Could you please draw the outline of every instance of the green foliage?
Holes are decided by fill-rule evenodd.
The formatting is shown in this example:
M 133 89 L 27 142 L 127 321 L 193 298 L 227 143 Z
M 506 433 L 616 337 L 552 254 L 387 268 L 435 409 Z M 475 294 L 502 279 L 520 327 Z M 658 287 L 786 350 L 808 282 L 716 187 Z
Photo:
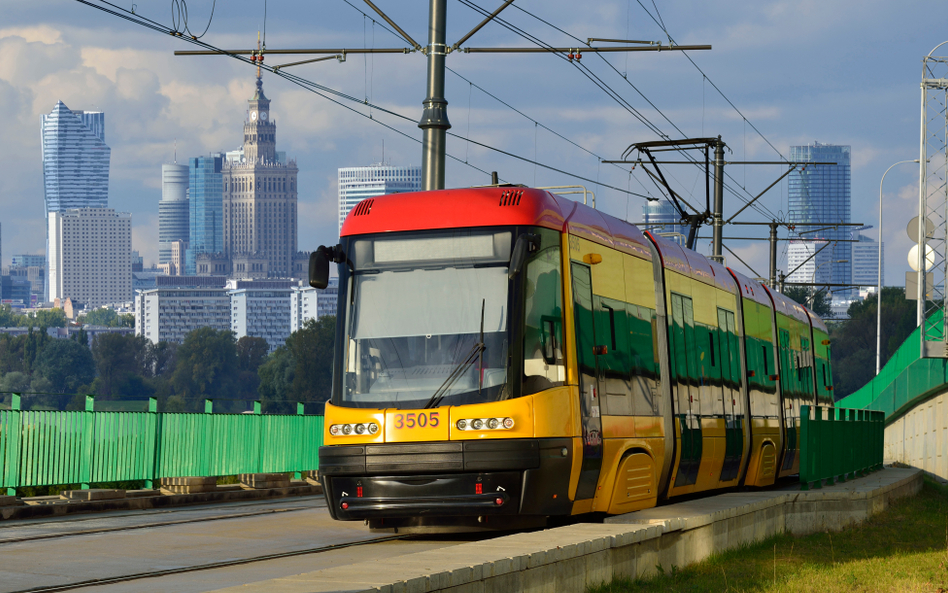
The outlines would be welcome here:
M 119 315 L 113 310 L 105 308 L 101 308 L 90 311 L 80 318 L 80 322 L 84 324 L 90 325 L 110 327 L 134 327 L 134 321 L 135 319 L 133 314 L 125 314 Z
M 146 378 L 151 375 L 152 346 L 144 336 L 126 335 L 115 333 L 103 333 L 96 336 L 91 349 L 97 374 L 93 387 L 95 393 L 108 399 L 147 395 L 154 393 L 154 388 L 146 385 Z
M 335 316 L 325 316 L 317 320 L 309 320 L 303 328 L 293 333 L 288 339 L 285 346 L 277 349 L 259 369 L 260 383 L 259 392 L 261 399 L 272 403 L 268 409 L 280 409 L 289 412 L 294 402 L 304 402 L 323 403 L 329 399 L 332 385 L 332 369 L 335 335 Z
M 48 342 L 36 358 L 35 371 L 49 382 L 49 390 L 58 393 L 77 393 L 79 388 L 92 382 L 95 375 L 95 367 L 92 354 L 86 346 L 72 340 L 53 339 Z
M 0 327 L 35 327 L 44 328 L 51 327 L 66 327 L 66 321 L 65 313 L 62 309 L 42 310 L 35 312 L 32 316 L 19 314 L 13 311 L 9 305 L 0 305 Z
M 827 297 L 827 293 L 823 290 L 815 290 L 811 287 L 795 286 L 791 286 L 784 291 L 783 294 L 798 303 L 807 307 L 816 314 L 822 318 L 827 318 L 832 316 L 832 311 L 830 301 Z
M 838 399 L 852 393 L 867 383 L 875 374 L 877 311 L 877 298 L 873 295 L 860 302 L 853 302 L 848 311 L 849 319 L 831 329 L 832 349 L 832 362 L 834 381 L 834 395 Z M 884 287 L 882 292 L 881 361 L 882 367 L 916 327 L 916 303 L 905 299 L 904 289 L 900 287 Z
M 233 331 L 219 331 L 209 327 L 203 327 L 190 332 L 177 351 L 177 364 L 171 380 L 177 394 L 187 399 L 226 397 L 233 400 L 238 370 L 236 340 Z

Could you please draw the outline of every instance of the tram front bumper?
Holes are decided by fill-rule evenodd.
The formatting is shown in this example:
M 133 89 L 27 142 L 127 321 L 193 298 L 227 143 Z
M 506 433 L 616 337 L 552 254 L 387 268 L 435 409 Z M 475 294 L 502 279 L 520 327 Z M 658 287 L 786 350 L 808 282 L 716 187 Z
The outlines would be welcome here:
M 566 438 L 522 439 L 339 446 L 320 447 L 320 475 L 330 512 L 334 518 L 341 520 L 422 517 L 472 517 L 488 515 L 552 515 L 569 514 L 571 507 L 568 490 L 572 461 L 571 440 Z

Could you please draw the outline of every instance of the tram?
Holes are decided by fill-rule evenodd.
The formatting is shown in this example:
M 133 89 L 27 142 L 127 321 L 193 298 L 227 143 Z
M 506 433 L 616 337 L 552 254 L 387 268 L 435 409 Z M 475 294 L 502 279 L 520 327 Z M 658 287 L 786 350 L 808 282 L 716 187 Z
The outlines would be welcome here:
M 339 289 L 332 395 L 325 408 L 324 445 L 319 449 L 320 478 L 332 517 L 339 520 L 366 520 L 373 529 L 509 529 L 585 513 L 626 513 L 684 495 L 740 486 L 767 487 L 780 477 L 798 473 L 799 412 L 802 404 L 833 405 L 828 329 L 813 312 L 758 282 L 661 237 L 579 203 L 544 191 L 512 185 L 377 196 L 360 202 L 345 219 L 339 245 L 319 248 L 310 259 L 310 284 L 325 287 L 332 262 L 338 265 Z

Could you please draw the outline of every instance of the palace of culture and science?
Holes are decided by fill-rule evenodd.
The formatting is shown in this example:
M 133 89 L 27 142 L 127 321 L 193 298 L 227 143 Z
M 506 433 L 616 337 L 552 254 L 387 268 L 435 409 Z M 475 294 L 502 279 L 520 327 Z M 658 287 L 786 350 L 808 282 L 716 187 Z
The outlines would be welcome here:
M 306 269 L 306 254 L 297 252 L 298 240 L 297 232 L 298 170 L 295 162 L 276 150 L 276 123 L 270 116 L 270 101 L 264 93 L 261 75 L 258 70 L 255 95 L 249 100 L 248 115 L 243 127 L 243 144 L 240 150 L 192 158 L 187 166 L 168 164 L 163 166 L 163 196 L 160 205 L 160 268 L 170 275 L 227 276 L 233 278 L 301 278 Z
M 293 260 L 297 253 L 297 167 L 294 161 L 279 162 L 276 151 L 276 122 L 269 117 L 270 103 L 263 91 L 262 80 L 258 73 L 255 95 L 249 100 L 249 118 L 244 125 L 243 159 L 224 161 L 222 173 L 224 255 L 232 261 L 232 274 L 239 277 L 293 277 Z

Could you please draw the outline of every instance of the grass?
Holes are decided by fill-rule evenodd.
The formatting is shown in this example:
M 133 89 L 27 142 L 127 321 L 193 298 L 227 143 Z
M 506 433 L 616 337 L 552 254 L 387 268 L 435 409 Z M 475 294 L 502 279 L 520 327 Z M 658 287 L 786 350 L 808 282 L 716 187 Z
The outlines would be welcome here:
M 917 497 L 897 501 L 884 512 L 857 526 L 834 533 L 825 532 L 798 537 L 786 534 L 717 555 L 689 567 L 656 567 L 658 574 L 644 579 L 621 579 L 590 589 L 588 593 L 701 592 L 816 592 L 820 593 L 905 592 L 948 593 L 948 488 L 927 480 Z

